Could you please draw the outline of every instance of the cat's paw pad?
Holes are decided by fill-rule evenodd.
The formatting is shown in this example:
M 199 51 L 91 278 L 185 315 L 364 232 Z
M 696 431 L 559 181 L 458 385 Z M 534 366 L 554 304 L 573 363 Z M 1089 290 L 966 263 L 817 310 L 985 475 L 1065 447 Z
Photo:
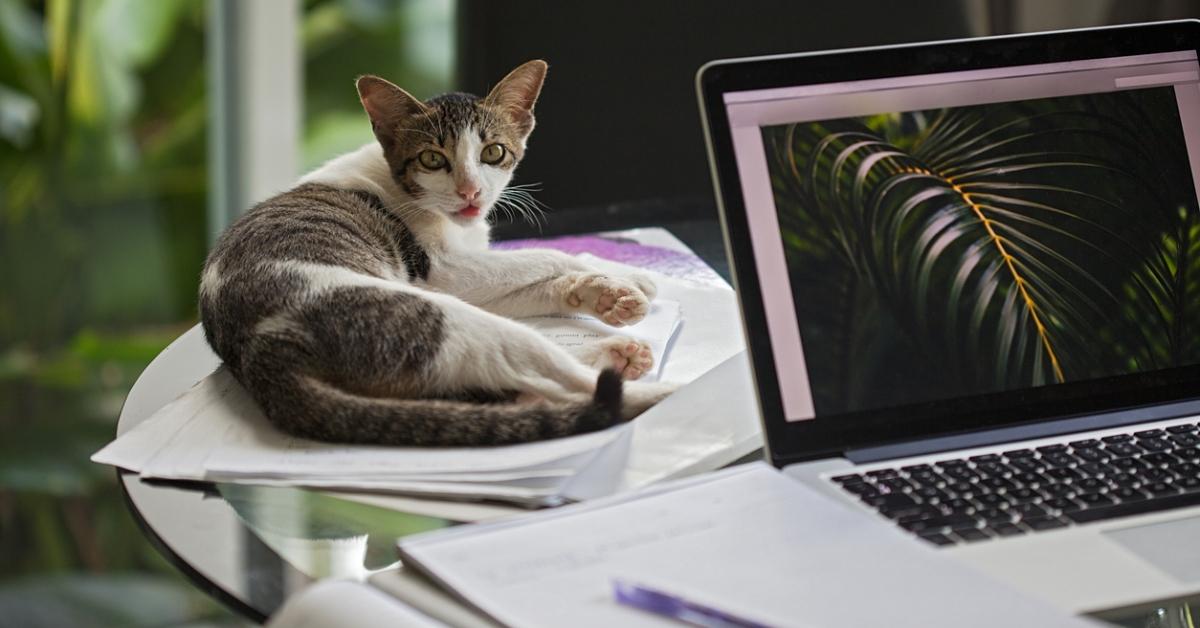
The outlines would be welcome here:
M 580 277 L 574 284 L 565 299 L 569 306 L 591 312 L 606 323 L 617 327 L 635 324 L 644 318 L 649 309 L 650 299 L 634 280 L 595 274 L 588 274 Z
M 598 368 L 614 368 L 625 380 L 635 380 L 651 370 L 654 364 L 652 352 L 648 344 L 632 338 L 620 336 L 606 339 L 600 342 L 599 350 L 594 366 Z

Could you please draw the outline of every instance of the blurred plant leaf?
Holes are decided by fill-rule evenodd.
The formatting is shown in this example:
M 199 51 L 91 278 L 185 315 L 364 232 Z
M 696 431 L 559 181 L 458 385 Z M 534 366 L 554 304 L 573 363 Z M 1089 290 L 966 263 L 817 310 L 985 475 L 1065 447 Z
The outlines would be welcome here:
M 133 574 L 121 575 L 110 574 L 103 576 L 73 575 L 36 577 L 0 583 L 0 627 L 47 628 L 71 627 L 126 628 L 167 626 L 193 622 L 218 615 L 214 604 L 199 591 L 187 585 L 150 576 Z

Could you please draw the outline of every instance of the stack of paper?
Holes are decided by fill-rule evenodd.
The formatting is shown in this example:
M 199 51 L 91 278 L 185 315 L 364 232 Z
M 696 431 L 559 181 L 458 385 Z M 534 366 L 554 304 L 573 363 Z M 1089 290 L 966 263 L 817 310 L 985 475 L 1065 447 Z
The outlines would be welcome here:
M 313 442 L 289 436 L 271 426 L 256 404 L 224 368 L 219 370 L 148 420 L 95 455 L 92 460 L 138 471 L 142 476 L 161 479 L 200 480 L 382 490 L 428 495 L 493 498 L 532 503 L 552 502 L 566 481 L 624 433 L 619 429 L 533 444 L 488 448 L 417 448 L 350 446 Z
M 92 460 L 136 471 L 147 478 L 308 486 L 454 498 L 499 500 L 528 505 L 542 505 L 608 494 L 709 465 L 725 464 L 753 450 L 760 442 L 748 373 L 734 377 L 742 393 L 725 396 L 737 405 L 718 417 L 711 402 L 688 401 L 688 394 L 677 394 L 631 423 L 602 432 L 523 445 L 480 448 L 414 448 L 335 445 L 293 438 L 272 427 L 248 394 L 225 369 L 220 369 L 96 454 Z M 615 330 L 588 320 L 549 316 L 523 320 L 564 346 L 603 334 L 629 335 L 648 341 L 657 356 L 656 369 L 647 377 L 680 383 L 690 382 L 724 361 L 737 373 L 748 372 L 743 358 L 728 360 L 743 349 L 740 335 L 729 331 L 737 326 L 735 297 L 728 288 L 655 275 L 660 295 L 647 319 L 635 326 Z M 632 268 L 594 258 L 594 264 L 612 272 L 629 272 Z M 721 385 L 729 385 L 729 374 L 721 375 Z

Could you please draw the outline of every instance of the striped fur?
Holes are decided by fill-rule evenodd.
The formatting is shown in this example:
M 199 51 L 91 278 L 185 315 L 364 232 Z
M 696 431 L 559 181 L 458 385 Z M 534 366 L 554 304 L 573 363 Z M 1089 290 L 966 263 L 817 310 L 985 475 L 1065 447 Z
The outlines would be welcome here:
M 529 62 L 511 73 L 485 98 L 450 93 L 422 103 L 380 78 L 362 77 L 358 88 L 378 141 L 307 174 L 296 187 L 254 207 L 222 234 L 206 262 L 200 289 L 201 318 L 209 343 L 277 427 L 299 436 L 337 442 L 435 446 L 472 446 L 523 442 L 602 429 L 636 415 L 670 392 L 669 386 L 632 382 L 653 364 L 645 344 L 619 336 L 569 354 L 510 317 L 536 314 L 588 312 L 618 327 L 640 320 L 654 294 L 654 284 L 642 276 L 610 277 L 555 251 L 496 252 L 488 250 L 488 220 L 523 153 L 534 122 L 532 110 L 546 70 L 543 62 Z M 443 160 L 431 167 L 425 151 L 435 151 Z

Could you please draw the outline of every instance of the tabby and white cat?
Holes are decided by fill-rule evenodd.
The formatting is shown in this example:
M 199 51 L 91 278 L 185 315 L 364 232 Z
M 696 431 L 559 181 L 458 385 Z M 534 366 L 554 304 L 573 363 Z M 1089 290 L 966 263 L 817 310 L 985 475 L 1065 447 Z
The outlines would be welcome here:
M 670 385 L 621 382 L 639 378 L 654 363 L 647 345 L 625 336 L 604 340 L 570 355 L 531 329 L 506 317 L 585 311 L 618 328 L 642 319 L 655 293 L 655 284 L 643 275 L 604 275 L 571 256 L 550 250 L 490 251 L 488 216 L 524 154 L 547 64 L 533 60 L 513 70 L 484 98 L 453 92 L 422 102 L 382 78 L 364 75 L 356 86 L 378 142 L 335 159 L 302 178 L 296 188 L 262 202 L 224 231 L 205 264 L 200 290 L 200 313 L 208 342 L 276 426 L 295 435 L 327 441 L 405 445 L 487 445 L 522 442 L 598 430 L 635 416 L 670 392 Z

